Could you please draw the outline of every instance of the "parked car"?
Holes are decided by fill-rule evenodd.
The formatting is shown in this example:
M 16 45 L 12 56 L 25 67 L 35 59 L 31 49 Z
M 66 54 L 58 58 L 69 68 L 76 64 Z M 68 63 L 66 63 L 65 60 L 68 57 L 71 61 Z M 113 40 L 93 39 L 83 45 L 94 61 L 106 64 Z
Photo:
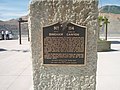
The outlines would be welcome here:
M 2 40 L 2 34 L 0 32 L 0 40 Z
M 9 39 L 13 39 L 13 34 L 11 33 L 9 33 Z

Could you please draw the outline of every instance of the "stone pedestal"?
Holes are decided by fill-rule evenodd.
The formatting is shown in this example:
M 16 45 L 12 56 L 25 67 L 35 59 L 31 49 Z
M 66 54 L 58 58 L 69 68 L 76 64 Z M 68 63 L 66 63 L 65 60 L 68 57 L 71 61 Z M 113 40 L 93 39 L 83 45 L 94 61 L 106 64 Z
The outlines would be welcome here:
M 97 46 L 97 51 L 99 52 L 106 51 L 110 51 L 111 49 L 111 41 L 101 40 L 99 40 Z
M 98 1 L 96 0 L 34 0 L 30 3 L 29 14 L 29 28 L 31 32 L 31 44 L 32 58 L 33 70 L 34 90 L 95 90 L 96 88 L 96 79 L 97 59 L 97 30 L 98 22 L 97 24 L 98 12 Z M 69 22 L 74 23 L 78 25 L 87 27 L 87 31 L 86 48 L 86 61 L 84 65 L 68 65 L 64 64 L 58 65 L 47 65 L 43 64 L 43 27 L 48 26 L 58 22 Z

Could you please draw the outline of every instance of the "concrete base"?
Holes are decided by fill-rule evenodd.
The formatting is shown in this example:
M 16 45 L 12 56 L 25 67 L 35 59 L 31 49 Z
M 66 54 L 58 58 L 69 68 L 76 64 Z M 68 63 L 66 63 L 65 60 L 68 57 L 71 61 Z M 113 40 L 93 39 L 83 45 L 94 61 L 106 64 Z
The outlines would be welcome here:
M 111 50 L 111 41 L 99 40 L 98 43 L 97 47 L 97 51 L 107 51 Z

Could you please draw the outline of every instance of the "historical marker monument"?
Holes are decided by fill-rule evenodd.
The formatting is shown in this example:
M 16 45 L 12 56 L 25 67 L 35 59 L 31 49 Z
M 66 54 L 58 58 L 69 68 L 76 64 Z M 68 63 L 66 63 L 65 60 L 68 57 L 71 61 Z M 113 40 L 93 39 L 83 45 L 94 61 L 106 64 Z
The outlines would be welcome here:
M 96 0 L 33 0 L 30 4 L 29 13 L 29 28 L 31 31 L 31 46 L 32 56 L 33 70 L 34 90 L 95 90 L 96 88 L 96 80 L 97 58 L 97 29 L 98 23 L 97 25 L 98 11 L 98 1 Z

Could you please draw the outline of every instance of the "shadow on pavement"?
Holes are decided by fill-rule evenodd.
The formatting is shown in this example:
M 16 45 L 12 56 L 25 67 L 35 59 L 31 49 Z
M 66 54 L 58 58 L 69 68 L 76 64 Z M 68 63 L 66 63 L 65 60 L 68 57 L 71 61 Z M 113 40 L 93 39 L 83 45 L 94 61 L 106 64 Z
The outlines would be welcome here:
M 111 52 L 120 51 L 118 50 L 113 49 L 109 50 L 99 51 L 100 52 Z
M 11 51 L 22 52 L 26 53 L 24 52 L 30 52 L 30 50 L 18 50 L 12 49 L 14 50 L 9 50 Z
M 99 52 L 109 52 L 120 51 L 120 50 L 110 49 L 110 50 L 98 51 Z
M 111 41 L 111 44 L 120 44 L 120 41 Z
M 0 52 L 3 51 L 8 51 L 6 49 L 0 48 Z
M 1 48 L 0 47 L 0 52 L 5 51 L 11 51 L 20 52 L 27 53 L 25 52 L 30 52 L 30 50 L 17 50 L 15 49 L 9 50 Z

